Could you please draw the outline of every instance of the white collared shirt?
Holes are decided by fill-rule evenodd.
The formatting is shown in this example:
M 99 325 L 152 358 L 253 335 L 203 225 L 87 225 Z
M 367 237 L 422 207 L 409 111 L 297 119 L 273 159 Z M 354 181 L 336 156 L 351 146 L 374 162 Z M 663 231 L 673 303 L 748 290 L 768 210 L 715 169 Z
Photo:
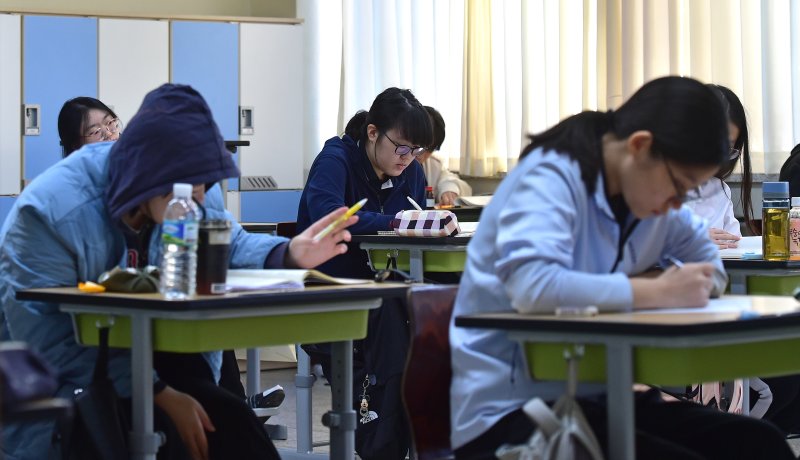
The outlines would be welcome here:
M 697 215 L 707 220 L 710 228 L 715 228 L 724 230 L 729 233 L 739 236 L 741 236 L 741 231 L 739 222 L 734 215 L 733 205 L 731 199 L 731 191 L 728 185 L 723 181 L 717 178 L 712 178 L 700 187 L 700 199 L 684 204 L 689 208 Z

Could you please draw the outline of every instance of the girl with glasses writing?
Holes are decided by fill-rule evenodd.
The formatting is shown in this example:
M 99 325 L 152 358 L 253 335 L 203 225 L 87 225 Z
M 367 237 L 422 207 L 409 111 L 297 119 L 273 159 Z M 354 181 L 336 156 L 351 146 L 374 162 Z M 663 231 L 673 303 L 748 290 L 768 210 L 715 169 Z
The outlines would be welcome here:
M 296 228 L 301 231 L 330 210 L 343 206 L 352 206 L 363 198 L 368 200 L 358 213 L 360 221 L 349 230 L 353 234 L 374 234 L 378 231 L 391 231 L 390 222 L 398 211 L 413 209 L 407 197 L 411 197 L 418 203 L 425 203 L 425 178 L 423 169 L 415 157 L 422 155 L 433 140 L 432 128 L 427 111 L 410 91 L 393 87 L 387 89 L 377 96 L 368 112 L 358 112 L 348 123 L 343 136 L 328 139 L 313 163 L 300 202 Z M 355 247 L 319 267 L 322 271 L 335 276 L 370 278 L 374 275 L 368 266 L 366 253 Z
M 466 262 L 452 316 L 497 312 L 552 314 L 557 307 L 595 305 L 602 312 L 705 306 L 711 294 L 723 291 L 727 281 L 717 248 L 708 238 L 706 225 L 682 204 L 689 190 L 709 180 L 728 162 L 730 149 L 726 115 L 718 97 L 704 84 L 686 77 L 664 77 L 646 83 L 616 110 L 605 112 L 586 111 L 568 118 L 543 132 L 532 136 L 517 165 L 499 185 L 468 248 Z M 502 331 L 457 327 L 452 322 L 449 330 L 453 373 L 451 388 L 452 443 L 456 459 L 492 458 L 503 443 L 525 444 L 537 427 L 521 408 L 535 396 L 551 403 L 564 393 L 564 383 L 538 380 L 530 376 L 521 346 Z M 653 390 L 636 395 L 636 458 L 658 459 L 731 458 L 789 459 L 794 457 L 779 431 L 769 423 L 747 417 L 724 413 L 689 402 L 665 402 Z M 602 393 L 604 385 L 580 385 L 578 401 L 602 445 L 609 427 Z M 653 276 L 650 268 L 671 256 L 685 263 Z
M 351 206 L 364 198 L 368 200 L 358 213 L 359 221 L 348 229 L 353 234 L 373 234 L 382 230 L 391 230 L 390 223 L 398 211 L 413 209 L 407 197 L 424 204 L 426 183 L 422 167 L 415 159 L 434 141 L 428 113 L 409 90 L 388 88 L 376 97 L 368 112 L 358 112 L 348 123 L 343 136 L 328 139 L 313 163 L 300 201 L 296 229 L 303 230 L 319 217 L 341 206 Z M 358 421 L 356 429 L 356 449 L 361 459 L 405 459 L 410 437 L 400 401 L 399 389 L 409 336 L 405 308 L 400 299 L 385 299 L 381 308 L 370 311 L 367 338 L 353 346 L 360 351 L 354 357 L 354 390 L 368 398 L 369 411 L 377 414 L 377 418 L 368 422 Z M 332 259 L 318 268 L 322 271 L 335 276 L 366 278 L 374 277 L 365 252 L 352 244 L 348 252 Z M 321 364 L 326 375 L 330 375 L 329 350 L 324 346 L 304 346 L 314 360 Z

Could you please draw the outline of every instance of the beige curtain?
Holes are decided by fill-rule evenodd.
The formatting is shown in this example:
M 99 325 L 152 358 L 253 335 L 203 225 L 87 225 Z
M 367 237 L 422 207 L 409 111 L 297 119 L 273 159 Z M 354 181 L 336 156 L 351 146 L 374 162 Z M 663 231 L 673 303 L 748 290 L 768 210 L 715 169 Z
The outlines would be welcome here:
M 747 110 L 754 172 L 777 172 L 792 147 L 800 138 L 800 45 L 800 2 L 781 0 L 553 0 L 506 1 L 469 0 L 465 13 L 465 48 L 464 103 L 461 170 L 472 176 L 500 176 L 514 166 L 527 134 L 538 132 L 581 110 L 604 110 L 618 106 L 645 82 L 663 75 L 683 75 L 728 86 L 740 97 Z
M 504 168 L 504 161 L 499 161 L 495 139 L 495 123 L 492 79 L 494 72 L 492 65 L 492 9 L 490 4 L 483 0 L 467 0 L 465 9 L 464 78 L 463 88 L 462 139 L 461 151 L 467 153 L 460 163 L 460 172 L 465 175 L 480 176 L 489 176 Z

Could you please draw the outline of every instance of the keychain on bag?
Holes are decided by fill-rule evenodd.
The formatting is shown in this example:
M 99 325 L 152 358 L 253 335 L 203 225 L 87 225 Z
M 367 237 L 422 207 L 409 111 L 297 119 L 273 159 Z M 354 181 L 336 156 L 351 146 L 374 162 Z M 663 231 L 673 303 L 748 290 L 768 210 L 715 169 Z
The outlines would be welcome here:
M 361 417 L 359 421 L 362 425 L 370 422 L 378 418 L 378 414 L 374 411 L 370 411 L 368 402 L 369 400 L 369 395 L 367 395 L 367 389 L 370 385 L 370 375 L 366 375 L 362 387 L 361 401 L 360 405 L 359 414 Z

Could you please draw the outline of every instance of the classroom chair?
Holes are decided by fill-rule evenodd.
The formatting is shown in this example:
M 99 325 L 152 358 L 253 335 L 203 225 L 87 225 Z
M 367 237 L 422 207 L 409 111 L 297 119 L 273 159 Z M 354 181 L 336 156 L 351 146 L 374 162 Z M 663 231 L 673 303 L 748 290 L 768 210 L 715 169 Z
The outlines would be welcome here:
M 287 221 L 283 222 L 277 222 L 276 234 L 283 237 L 292 238 L 297 235 L 296 222 L 292 221 Z
M 410 288 L 408 296 L 408 303 L 411 337 L 402 385 L 402 398 L 411 429 L 413 447 L 418 460 L 429 460 L 453 457 L 450 441 L 450 385 L 452 374 L 449 341 L 449 324 L 457 291 L 457 285 L 421 285 Z

